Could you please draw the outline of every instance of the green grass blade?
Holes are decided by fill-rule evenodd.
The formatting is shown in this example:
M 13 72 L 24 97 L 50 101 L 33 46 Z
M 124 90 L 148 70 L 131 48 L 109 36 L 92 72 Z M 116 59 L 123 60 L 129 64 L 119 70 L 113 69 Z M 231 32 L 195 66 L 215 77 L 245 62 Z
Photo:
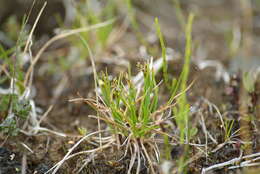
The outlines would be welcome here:
M 162 68 L 163 70 L 163 76 L 165 83 L 169 89 L 169 86 L 170 88 L 169 84 L 168 80 L 169 82 L 168 72 L 167 74 L 168 70 L 168 67 L 166 57 L 166 48 L 165 43 L 162 32 L 161 33 L 161 29 L 160 27 L 158 18 L 156 16 L 155 21 L 155 25 L 157 33 L 158 39 L 159 37 L 162 52 L 163 64 Z

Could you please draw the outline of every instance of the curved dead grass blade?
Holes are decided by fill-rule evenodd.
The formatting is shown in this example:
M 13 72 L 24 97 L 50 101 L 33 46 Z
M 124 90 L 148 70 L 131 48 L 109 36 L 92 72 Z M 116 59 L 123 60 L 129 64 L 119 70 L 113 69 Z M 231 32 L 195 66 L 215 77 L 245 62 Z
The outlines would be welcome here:
M 28 82 L 30 73 L 32 72 L 33 68 L 40 58 L 43 53 L 50 45 L 56 41 L 57 41 L 76 34 L 93 30 L 109 25 L 114 22 L 114 19 L 110 20 L 100 23 L 87 27 L 85 27 L 77 29 L 70 30 L 68 31 L 55 36 L 44 44 L 36 55 L 32 61 L 30 66 L 26 74 L 24 84 L 27 84 Z

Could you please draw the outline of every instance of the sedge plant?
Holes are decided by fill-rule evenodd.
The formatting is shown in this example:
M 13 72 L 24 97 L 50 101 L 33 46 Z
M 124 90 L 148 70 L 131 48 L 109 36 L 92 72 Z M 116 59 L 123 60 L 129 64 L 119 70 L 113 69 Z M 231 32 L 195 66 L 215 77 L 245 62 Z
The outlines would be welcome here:
M 36 135 L 40 131 L 45 131 L 53 133 L 57 135 L 64 136 L 66 135 L 61 134 L 40 126 L 42 120 L 41 116 L 45 116 L 46 116 L 52 107 L 51 107 L 42 115 L 40 109 L 36 106 L 33 98 L 31 94 L 34 68 L 31 48 L 33 43 L 33 34 L 37 24 L 43 11 L 47 4 L 46 1 L 38 14 L 34 24 L 29 32 L 27 32 L 26 27 L 31 11 L 34 5 L 33 2 L 29 15 L 24 18 L 16 45 L 12 48 L 7 50 L 0 46 L 0 60 L 3 64 L 0 66 L 2 73 L 0 79 L 5 85 L 9 85 L 9 88 L 3 88 L 0 85 L 0 134 L 16 135 L 21 132 L 27 135 Z M 26 57 L 30 59 L 31 66 L 26 72 L 24 66 L 27 62 Z
M 25 120 L 28 116 L 31 111 L 31 106 L 28 99 L 24 96 L 26 95 L 25 86 L 23 86 L 24 74 L 21 67 L 22 63 L 19 59 L 21 55 L 21 49 L 25 44 L 27 33 L 25 29 L 26 18 L 25 17 L 21 26 L 21 31 L 19 34 L 16 45 L 12 48 L 6 49 L 0 44 L 0 62 L 2 62 L 1 69 L 3 72 L 0 76 L 0 85 L 4 84 L 9 84 L 9 88 L 3 88 L 0 86 L 0 134 L 6 134 L 12 136 L 17 135 L 20 130 L 20 122 Z M 12 56 L 16 54 L 16 57 Z
M 152 163 L 159 160 L 160 153 L 155 140 L 159 135 L 168 135 L 161 130 L 161 125 L 165 123 L 164 111 L 173 106 L 169 102 L 159 108 L 159 85 L 155 79 L 155 74 L 152 68 L 152 62 L 139 66 L 143 74 L 143 86 L 138 89 L 131 79 L 131 72 L 123 73 L 117 78 L 111 79 L 107 73 L 102 73 L 99 78 L 99 82 L 98 82 L 101 93 L 99 99 L 102 101 L 97 103 L 95 100 L 87 99 L 86 102 L 97 110 L 100 114 L 100 119 L 107 123 L 110 129 L 111 133 L 119 144 L 119 147 L 125 147 L 125 156 L 130 154 L 131 158 L 129 166 L 128 173 L 131 173 L 136 160 L 137 163 L 136 173 L 140 173 L 141 161 L 146 161 L 152 173 L 156 173 Z

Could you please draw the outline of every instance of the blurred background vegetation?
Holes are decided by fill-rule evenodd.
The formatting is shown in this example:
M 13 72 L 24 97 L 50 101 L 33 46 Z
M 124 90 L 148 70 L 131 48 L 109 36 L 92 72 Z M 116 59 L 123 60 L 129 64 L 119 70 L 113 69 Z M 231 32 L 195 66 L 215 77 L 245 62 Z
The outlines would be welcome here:
M 35 32 L 35 38 L 44 40 L 54 35 L 58 28 L 77 28 L 100 22 L 108 19 L 115 18 L 117 22 L 117 26 L 124 21 L 131 23 L 130 29 L 135 31 L 135 36 L 123 35 L 122 41 L 125 37 L 128 41 L 128 47 L 133 47 L 140 44 L 132 43 L 136 36 L 138 41 L 141 41 L 142 45 L 149 44 L 148 42 L 156 40 L 152 35 L 154 30 L 153 23 L 155 17 L 159 17 L 159 20 L 162 26 L 162 31 L 167 41 L 167 46 L 176 49 L 183 49 L 183 38 L 184 36 L 183 31 L 187 15 L 192 12 L 196 15 L 194 30 L 194 35 L 196 42 L 195 46 L 199 47 L 198 51 L 201 56 L 227 61 L 231 58 L 244 56 L 249 57 L 259 55 L 259 50 L 260 44 L 257 44 L 259 40 L 260 26 L 260 0 L 220 0 L 216 1 L 200 0 L 98 0 L 47 0 L 48 4 L 40 20 Z M 13 1 L 0 0 L 0 43 L 4 46 L 9 48 L 15 45 L 24 16 L 30 12 L 34 0 L 11 0 Z M 44 2 L 43 0 L 36 0 L 35 4 L 28 21 L 27 28 L 29 30 L 35 20 L 38 13 Z M 104 42 L 108 36 L 113 27 L 100 32 L 98 42 Z M 236 59 L 241 63 L 243 59 Z M 259 62 L 252 58 L 254 63 Z M 247 55 L 242 56 L 242 52 Z M 244 63 L 249 64 L 246 60 Z M 104 43 L 100 43 L 103 47 Z M 127 20 L 124 19 L 128 16 Z

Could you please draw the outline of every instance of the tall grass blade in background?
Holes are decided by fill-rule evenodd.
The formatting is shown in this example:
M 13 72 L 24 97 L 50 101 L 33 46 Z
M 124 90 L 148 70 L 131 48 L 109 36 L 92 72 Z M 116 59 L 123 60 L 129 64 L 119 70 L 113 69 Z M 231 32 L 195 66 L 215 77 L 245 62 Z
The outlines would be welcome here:
M 155 18 L 155 25 L 157 33 L 157 35 L 159 39 L 161 48 L 161 54 L 163 61 L 162 68 L 164 83 L 169 90 L 171 91 L 171 84 L 169 83 L 168 68 L 166 53 L 166 48 L 165 43 L 159 22 L 158 18 Z M 165 157 L 168 161 L 170 158 L 170 156 L 171 146 L 169 142 L 169 137 L 165 135 L 164 138 L 165 151 L 164 154 Z M 169 105 L 171 103 L 170 101 Z M 174 79 L 173 80 L 174 82 Z
M 185 57 L 184 62 L 183 69 L 177 83 L 176 88 L 173 93 L 175 94 L 178 90 L 181 94 L 177 100 L 177 106 L 173 109 L 176 122 L 180 132 L 180 143 L 182 144 L 186 144 L 188 143 L 190 138 L 190 134 L 192 130 L 189 125 L 189 113 L 190 107 L 188 103 L 186 94 L 187 84 L 190 68 L 190 64 L 192 48 L 192 27 L 194 16 L 193 14 L 189 14 L 188 22 L 186 26 L 186 40 Z M 183 164 L 184 164 L 186 158 L 185 155 L 188 151 L 188 145 L 185 145 L 185 149 L 184 156 L 180 159 L 179 164 L 179 172 L 185 172 Z
M 157 33 L 160 43 L 163 61 L 163 75 L 164 81 L 168 88 L 169 86 L 168 81 L 169 83 L 168 71 L 168 67 L 166 57 L 166 48 L 162 32 L 161 33 L 161 29 L 160 27 L 158 18 L 155 18 L 155 25 Z

